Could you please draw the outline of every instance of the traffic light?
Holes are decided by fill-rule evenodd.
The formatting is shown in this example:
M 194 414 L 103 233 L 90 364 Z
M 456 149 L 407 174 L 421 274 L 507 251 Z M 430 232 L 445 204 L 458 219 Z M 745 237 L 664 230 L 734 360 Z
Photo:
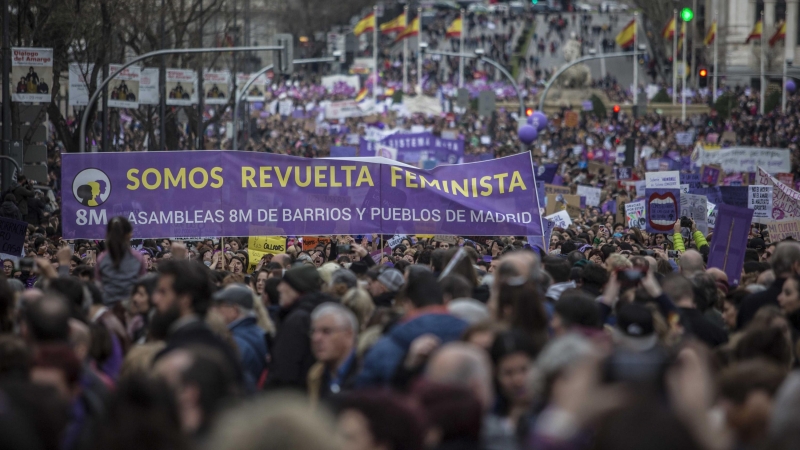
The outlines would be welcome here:
M 275 73 L 289 75 L 293 72 L 293 36 L 290 34 L 274 34 L 274 45 L 283 47 L 283 49 L 279 51 L 273 51 L 273 69 Z
M 534 5 L 538 4 L 538 0 L 531 0 L 531 3 Z
M 705 67 L 701 67 L 698 72 L 698 77 L 699 87 L 704 88 L 708 87 L 708 71 Z
M 680 16 L 683 22 L 690 22 L 694 17 L 694 13 L 692 9 L 687 7 L 684 7 L 680 12 Z
M 612 117 L 614 120 L 618 120 L 621 109 L 619 105 L 617 104 L 615 104 L 612 109 Z
M 525 116 L 528 117 L 532 116 L 534 109 L 532 108 L 526 108 L 525 111 Z

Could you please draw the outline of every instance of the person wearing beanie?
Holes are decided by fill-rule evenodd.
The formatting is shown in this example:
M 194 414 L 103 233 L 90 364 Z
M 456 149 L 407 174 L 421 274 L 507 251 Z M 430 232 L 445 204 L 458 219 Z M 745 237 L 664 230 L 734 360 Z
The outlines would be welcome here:
M 371 296 L 376 307 L 391 307 L 394 302 L 394 298 L 403 285 L 405 280 L 402 273 L 396 269 L 387 267 L 383 267 L 376 270 L 374 269 L 368 272 L 369 282 L 367 289 Z
M 19 209 L 16 204 L 16 198 L 14 194 L 9 193 L 4 196 L 3 202 L 0 206 L 0 217 L 3 217 L 22 221 L 22 215 Z
M 280 310 L 278 316 L 280 322 L 274 344 L 270 366 L 266 384 L 266 389 L 293 388 L 305 391 L 308 371 L 315 361 L 310 345 L 311 312 L 319 305 L 326 302 L 336 302 L 335 298 L 321 292 L 323 281 L 316 267 L 308 265 L 302 265 L 287 270 L 278 286 Z

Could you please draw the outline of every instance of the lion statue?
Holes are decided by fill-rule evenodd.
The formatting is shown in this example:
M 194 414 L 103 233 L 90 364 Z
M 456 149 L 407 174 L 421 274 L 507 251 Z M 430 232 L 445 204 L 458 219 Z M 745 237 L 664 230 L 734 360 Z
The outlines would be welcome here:
M 590 69 L 584 64 L 578 64 L 569 68 L 559 77 L 558 84 L 561 88 L 583 88 L 588 87 L 591 83 L 592 78 Z M 567 64 L 572 63 L 581 56 L 581 44 L 575 39 L 574 32 L 573 36 L 563 44 L 562 49 L 563 56 Z

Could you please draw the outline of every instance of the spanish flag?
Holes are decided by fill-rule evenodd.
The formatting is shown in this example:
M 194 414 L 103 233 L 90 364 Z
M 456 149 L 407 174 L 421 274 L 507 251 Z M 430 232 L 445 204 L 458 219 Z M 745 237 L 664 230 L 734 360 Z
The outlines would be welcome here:
M 677 51 L 679 52 L 682 50 L 683 40 L 684 37 L 686 33 L 686 22 L 682 22 L 681 30 L 678 39 Z
M 446 37 L 450 38 L 453 37 L 460 37 L 462 32 L 462 22 L 461 17 L 457 17 L 449 26 L 446 31 Z
M 415 17 L 411 22 L 410 25 L 403 30 L 397 37 L 395 41 L 398 42 L 407 38 L 418 35 L 420 30 L 420 26 L 419 17 Z
M 402 32 L 406 27 L 406 17 L 405 13 L 394 19 L 380 25 L 380 32 L 383 34 L 388 34 L 396 32 Z
M 384 91 L 384 96 L 386 97 L 390 97 L 394 95 L 395 91 L 395 89 L 390 87 L 387 87 Z
M 761 19 L 755 23 L 755 24 L 753 28 L 747 38 L 745 42 L 746 44 L 750 42 L 751 40 L 756 39 L 761 39 L 762 33 L 763 28 Z
M 356 103 L 357 102 L 361 102 L 367 97 L 368 93 L 368 89 L 364 86 L 357 94 L 355 98 Z
M 707 34 L 704 39 L 704 45 L 706 46 L 710 46 L 714 41 L 716 36 L 717 28 L 717 24 L 716 22 L 712 22 L 712 23 Z
M 631 46 L 634 44 L 636 29 L 636 24 L 635 20 L 631 20 L 620 33 L 616 36 L 615 40 L 618 45 L 622 48 L 626 48 Z
M 786 33 L 786 22 L 782 22 L 777 28 L 775 34 L 770 38 L 769 43 L 770 46 L 774 46 L 777 42 L 785 39 Z
M 667 24 L 662 31 L 662 37 L 665 39 L 672 39 L 674 36 L 676 29 L 676 21 L 674 17 L 673 17 Z
M 376 24 L 376 20 L 374 12 L 372 12 L 358 22 L 354 27 L 353 32 L 355 36 L 359 36 L 364 33 L 374 31 Z

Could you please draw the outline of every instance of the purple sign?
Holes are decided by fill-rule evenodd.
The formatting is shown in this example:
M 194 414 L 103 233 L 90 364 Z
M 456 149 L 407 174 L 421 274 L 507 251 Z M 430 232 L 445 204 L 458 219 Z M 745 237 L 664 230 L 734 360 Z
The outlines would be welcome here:
M 330 157 L 355 157 L 357 152 L 356 147 L 346 146 L 331 146 L 330 151 Z
M 551 184 L 555 176 L 556 176 L 559 165 L 558 163 L 549 163 L 541 166 L 534 166 L 534 170 L 536 171 L 536 175 L 537 179 L 543 181 L 544 183 Z
M 701 178 L 702 183 L 712 186 L 717 185 L 718 183 L 720 173 L 720 169 L 708 166 L 704 166 L 702 171 Z
M 717 206 L 717 214 L 714 233 L 710 247 L 710 252 L 708 258 L 708 267 L 715 267 L 724 271 L 728 275 L 730 286 L 737 286 L 740 281 L 744 260 L 744 255 L 747 245 L 747 241 L 754 211 L 751 209 L 721 204 Z
M 680 184 L 688 184 L 690 189 L 697 188 L 702 188 L 701 177 L 700 173 L 692 173 L 680 172 Z
M 466 165 L 438 167 L 430 171 L 400 165 L 376 163 L 357 158 L 311 159 L 259 152 L 215 151 L 191 152 L 173 152 L 68 154 L 63 156 L 63 238 L 103 239 L 108 219 L 122 215 L 132 221 L 136 238 L 273 235 L 386 234 L 422 234 L 543 236 L 533 171 L 528 153 Z
M 0 217 L 0 253 L 15 256 L 21 256 L 24 245 L 28 224 L 27 222 L 3 217 Z
M 615 169 L 616 172 L 615 176 L 618 181 L 623 181 L 632 179 L 632 173 L 633 169 L 630 167 L 619 167 Z
M 398 133 L 383 138 L 379 143 L 398 150 L 398 160 L 407 163 L 417 163 L 424 159 L 435 159 L 446 164 L 456 164 L 462 161 L 464 156 L 464 141 L 460 139 L 445 139 L 435 136 L 429 132 L 421 133 Z M 360 156 L 375 156 L 375 143 L 361 138 L 360 143 Z
M 653 233 L 668 233 L 672 232 L 675 222 L 679 219 L 680 189 L 646 189 L 645 193 L 646 203 L 646 212 L 647 224 L 646 231 Z

